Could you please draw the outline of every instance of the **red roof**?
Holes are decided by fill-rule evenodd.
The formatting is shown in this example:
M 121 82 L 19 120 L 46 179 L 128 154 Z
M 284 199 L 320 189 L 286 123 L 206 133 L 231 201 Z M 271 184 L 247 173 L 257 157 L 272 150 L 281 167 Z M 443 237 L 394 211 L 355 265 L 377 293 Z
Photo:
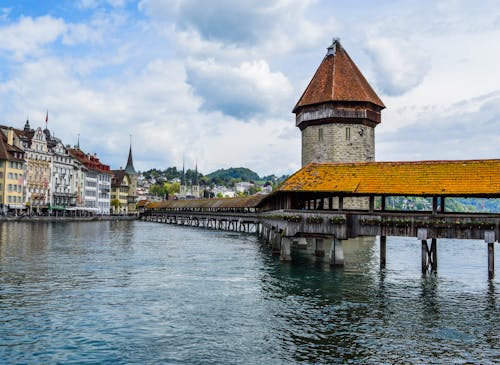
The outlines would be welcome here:
M 303 94 L 297 103 L 293 111 L 294 113 L 298 112 L 298 109 L 305 106 L 318 104 L 326 102 L 366 102 L 374 104 L 382 109 L 386 107 L 369 84 L 338 40 L 337 40 L 329 47 L 329 51 L 324 58 Z
M 96 156 L 88 155 L 79 149 L 68 149 L 68 151 L 72 156 L 78 160 L 89 169 L 111 174 L 109 165 L 106 165 L 100 162 Z

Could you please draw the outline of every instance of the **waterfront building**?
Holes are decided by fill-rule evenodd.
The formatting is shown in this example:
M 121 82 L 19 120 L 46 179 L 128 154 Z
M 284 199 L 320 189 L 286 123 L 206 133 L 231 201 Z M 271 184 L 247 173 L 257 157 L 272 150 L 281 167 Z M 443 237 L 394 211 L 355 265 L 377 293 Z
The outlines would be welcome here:
M 59 209 L 65 207 L 76 206 L 76 200 L 77 196 L 75 178 L 76 180 L 76 172 L 74 158 L 69 153 L 67 149 L 59 139 L 53 138 L 52 139 L 55 143 L 51 149 L 53 166 L 52 164 L 51 191 L 52 191 L 51 200 L 51 205 L 52 209 Z
M 68 149 L 68 152 L 83 165 L 85 166 L 86 170 L 84 177 L 84 192 L 83 197 L 85 210 L 94 212 L 98 214 L 105 215 L 110 214 L 110 210 L 111 182 L 112 174 L 108 165 L 103 164 L 96 155 L 86 154 L 78 148 Z
M 20 141 L 12 128 L 6 127 L 0 127 L 0 202 L 3 214 L 9 210 L 19 211 L 25 209 L 24 198 L 24 184 L 26 169 L 26 163 L 24 159 L 25 153 L 21 146 Z
M 29 119 L 27 120 L 23 130 L 13 129 L 18 137 L 25 152 L 25 156 L 27 165 L 26 170 L 26 187 L 25 202 L 31 211 L 40 212 L 47 209 L 50 203 L 51 195 L 52 158 L 47 141 L 47 137 L 43 130 L 39 127 L 35 130 L 30 127 Z
M 111 214 L 129 214 L 129 201 L 131 186 L 131 179 L 129 174 L 125 170 L 121 169 L 119 170 L 113 170 L 111 171 L 113 175 L 111 182 Z M 114 205 L 116 201 L 118 204 Z

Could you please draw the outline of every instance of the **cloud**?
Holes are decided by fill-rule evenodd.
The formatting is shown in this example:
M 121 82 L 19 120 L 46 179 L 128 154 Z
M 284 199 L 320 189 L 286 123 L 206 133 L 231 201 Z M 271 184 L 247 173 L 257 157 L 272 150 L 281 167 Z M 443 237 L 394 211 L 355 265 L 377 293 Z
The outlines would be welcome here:
M 431 66 L 430 57 L 417 43 L 400 38 L 392 38 L 373 36 L 366 40 L 366 51 L 369 55 L 373 63 L 373 69 L 377 84 L 384 93 L 391 96 L 396 96 L 401 95 L 421 84 L 429 71 Z
M 225 41 L 223 42 L 248 44 L 255 42 L 266 29 L 276 21 L 279 14 L 277 7 L 271 2 L 266 2 L 251 0 L 240 0 L 236 2 L 229 0 L 222 0 L 211 2 L 210 6 L 202 6 L 198 0 L 186 0 L 182 1 L 176 0 L 165 1 L 161 0 L 142 0 L 139 4 L 139 9 L 151 16 L 158 17 L 176 18 L 176 25 L 182 30 L 195 29 L 207 39 Z
M 66 29 L 66 25 L 64 20 L 54 18 L 50 16 L 43 16 L 38 18 L 26 17 L 21 17 L 17 23 L 10 24 L 4 27 L 0 28 L 0 51 L 10 54 L 16 59 L 22 59 L 29 55 L 35 55 L 39 53 L 45 45 L 52 43 L 60 37 Z
M 396 160 L 475 159 L 498 158 L 500 154 L 500 135 L 497 131 L 500 127 L 500 90 L 493 93 L 439 108 L 431 106 L 422 107 L 426 112 L 406 126 L 395 131 L 376 134 L 379 148 L 377 152 L 377 160 Z
M 219 110 L 227 115 L 246 120 L 261 114 L 272 114 L 282 111 L 280 105 L 291 98 L 292 88 L 285 75 L 279 72 L 272 72 L 267 63 L 263 60 L 242 63 L 235 67 L 219 64 L 211 60 L 205 61 L 192 61 L 187 65 L 188 82 L 194 87 L 195 93 L 204 99 L 203 108 L 210 111 Z

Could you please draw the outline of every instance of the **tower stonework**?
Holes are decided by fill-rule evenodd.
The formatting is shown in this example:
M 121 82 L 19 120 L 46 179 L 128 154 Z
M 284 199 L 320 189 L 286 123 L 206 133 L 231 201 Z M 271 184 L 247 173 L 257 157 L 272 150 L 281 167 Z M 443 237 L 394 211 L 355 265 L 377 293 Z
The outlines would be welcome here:
M 334 40 L 322 62 L 293 110 L 296 115 L 296 124 L 302 134 L 302 167 L 312 162 L 366 162 L 375 160 L 375 126 L 381 122 L 381 111 L 385 106 L 366 80 L 342 46 L 339 40 Z

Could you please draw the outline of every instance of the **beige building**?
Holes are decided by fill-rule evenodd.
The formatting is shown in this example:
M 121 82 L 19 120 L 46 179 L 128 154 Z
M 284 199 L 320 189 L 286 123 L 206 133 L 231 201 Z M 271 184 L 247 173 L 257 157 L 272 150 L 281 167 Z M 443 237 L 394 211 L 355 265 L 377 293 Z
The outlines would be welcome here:
M 26 170 L 26 164 L 24 158 L 25 153 L 20 146 L 20 141 L 17 137 L 12 128 L 2 127 L 0 130 L 0 204 L 2 204 L 3 212 L 10 210 L 19 211 L 25 209 L 24 198 L 24 182 Z
M 43 130 L 39 127 L 35 130 L 31 129 L 27 120 L 23 130 L 15 130 L 22 144 L 24 150 L 27 163 L 26 178 L 26 197 L 25 195 L 26 205 L 33 211 L 38 211 L 48 209 L 51 197 L 52 155 L 49 151 L 46 135 Z
M 113 176 L 111 183 L 111 214 L 129 214 L 129 199 L 131 187 L 131 178 L 125 170 L 121 169 L 122 170 L 112 170 Z

